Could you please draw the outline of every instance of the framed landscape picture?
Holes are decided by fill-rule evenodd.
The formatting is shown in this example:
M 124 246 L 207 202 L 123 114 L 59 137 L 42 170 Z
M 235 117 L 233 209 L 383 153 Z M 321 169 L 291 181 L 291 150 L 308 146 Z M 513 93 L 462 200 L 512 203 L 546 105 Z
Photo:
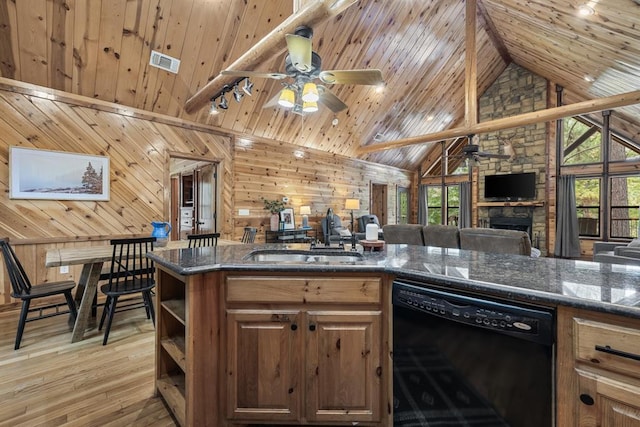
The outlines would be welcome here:
M 83 200 L 102 201 L 109 201 L 109 158 L 105 156 L 98 156 L 75 153 L 15 147 L 11 146 L 9 160 L 10 188 L 10 198 L 15 199 Z

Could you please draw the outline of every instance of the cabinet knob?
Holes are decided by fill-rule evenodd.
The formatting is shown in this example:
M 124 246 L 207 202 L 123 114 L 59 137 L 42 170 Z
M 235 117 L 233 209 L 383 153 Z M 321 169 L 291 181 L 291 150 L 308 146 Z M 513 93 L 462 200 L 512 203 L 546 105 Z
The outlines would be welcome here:
M 316 329 L 316 325 L 314 324 L 310 324 L 309 326 L 309 330 L 311 331 L 315 331 Z
M 594 405 L 595 401 L 594 400 L 590 395 L 586 394 L 581 394 L 579 397 L 580 401 L 584 404 L 589 406 Z
M 296 331 L 298 327 L 297 328 L 297 324 L 293 323 L 292 323 L 290 327 L 292 331 Z

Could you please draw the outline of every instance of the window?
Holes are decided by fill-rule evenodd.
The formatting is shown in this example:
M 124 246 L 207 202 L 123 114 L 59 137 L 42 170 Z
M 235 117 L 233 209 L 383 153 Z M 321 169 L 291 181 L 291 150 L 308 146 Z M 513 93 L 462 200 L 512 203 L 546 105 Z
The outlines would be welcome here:
M 640 199 L 640 176 L 625 176 L 621 177 L 611 177 L 610 194 L 611 207 L 610 220 L 610 236 L 613 238 L 634 238 L 638 237 L 638 226 Z
M 399 224 L 408 224 L 409 218 L 409 204 L 410 206 L 409 197 L 409 189 L 405 187 L 398 187 L 398 193 L 397 198 L 398 202 L 397 222 Z
M 575 165 L 582 164 L 597 163 L 602 161 L 601 152 L 601 132 L 598 126 L 586 123 L 574 117 L 564 119 L 563 129 L 564 127 L 563 165 Z
M 446 225 L 452 225 L 457 226 L 458 224 L 460 212 L 460 185 L 451 185 L 446 187 L 447 191 L 447 220 Z
M 600 178 L 576 178 L 575 186 L 576 202 L 576 208 L 578 220 L 579 232 L 579 236 L 592 237 L 598 237 L 600 233 Z
M 442 224 L 442 186 L 427 186 L 427 225 Z

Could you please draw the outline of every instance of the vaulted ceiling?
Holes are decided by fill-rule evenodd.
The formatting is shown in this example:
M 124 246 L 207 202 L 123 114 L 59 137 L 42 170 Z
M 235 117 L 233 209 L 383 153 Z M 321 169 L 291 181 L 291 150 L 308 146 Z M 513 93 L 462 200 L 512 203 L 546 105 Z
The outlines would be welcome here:
M 465 2 L 461 0 L 358 0 L 344 11 L 313 26 L 313 48 L 322 58 L 322 69 L 380 68 L 386 85 L 381 93 L 374 86 L 334 85 L 329 89 L 350 108 L 334 115 L 327 107 L 303 117 L 278 107 L 263 108 L 283 86 L 278 80 L 255 78 L 252 97 L 246 96 L 237 104 L 229 95 L 229 107 L 223 114 L 211 115 L 207 104 L 187 114 L 184 103 L 294 13 L 294 0 L 0 0 L 0 73 L 4 77 L 215 126 L 249 137 L 257 136 L 356 158 L 360 146 L 429 134 L 459 125 L 465 118 Z M 634 0 L 590 0 L 594 13 L 583 17 L 578 12 L 584 0 L 477 0 L 477 94 L 481 94 L 512 61 L 566 88 L 570 103 L 640 90 L 640 4 Z M 400 149 L 370 153 L 363 159 L 407 169 L 417 169 L 431 144 L 420 144 Z M 631 138 L 640 141 L 640 113 L 637 105 L 619 110 L 621 131 Z M 174 74 L 149 66 L 151 49 L 180 59 L 179 73 Z M 285 42 L 282 36 L 282 49 L 252 71 L 284 72 Z

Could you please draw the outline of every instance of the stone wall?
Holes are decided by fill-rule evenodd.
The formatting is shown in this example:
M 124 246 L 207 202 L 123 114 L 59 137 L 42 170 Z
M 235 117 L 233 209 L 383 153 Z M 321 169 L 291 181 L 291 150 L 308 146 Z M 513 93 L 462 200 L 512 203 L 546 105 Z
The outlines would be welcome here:
M 503 206 L 478 206 L 478 225 L 487 225 L 489 216 L 531 217 L 533 222 L 531 235 L 533 244 L 540 248 L 544 255 L 546 246 L 546 209 L 544 205 L 546 176 L 546 123 L 521 127 L 480 135 L 479 143 L 481 151 L 504 154 L 513 154 L 511 159 L 481 159 L 476 166 L 478 171 L 478 203 L 488 202 L 484 198 L 484 175 L 529 172 L 536 172 L 536 202 L 541 202 L 534 206 Z M 547 108 L 547 81 L 525 69 L 512 63 L 507 68 L 488 90 L 481 96 L 479 104 L 479 118 L 480 122 L 541 110 Z

